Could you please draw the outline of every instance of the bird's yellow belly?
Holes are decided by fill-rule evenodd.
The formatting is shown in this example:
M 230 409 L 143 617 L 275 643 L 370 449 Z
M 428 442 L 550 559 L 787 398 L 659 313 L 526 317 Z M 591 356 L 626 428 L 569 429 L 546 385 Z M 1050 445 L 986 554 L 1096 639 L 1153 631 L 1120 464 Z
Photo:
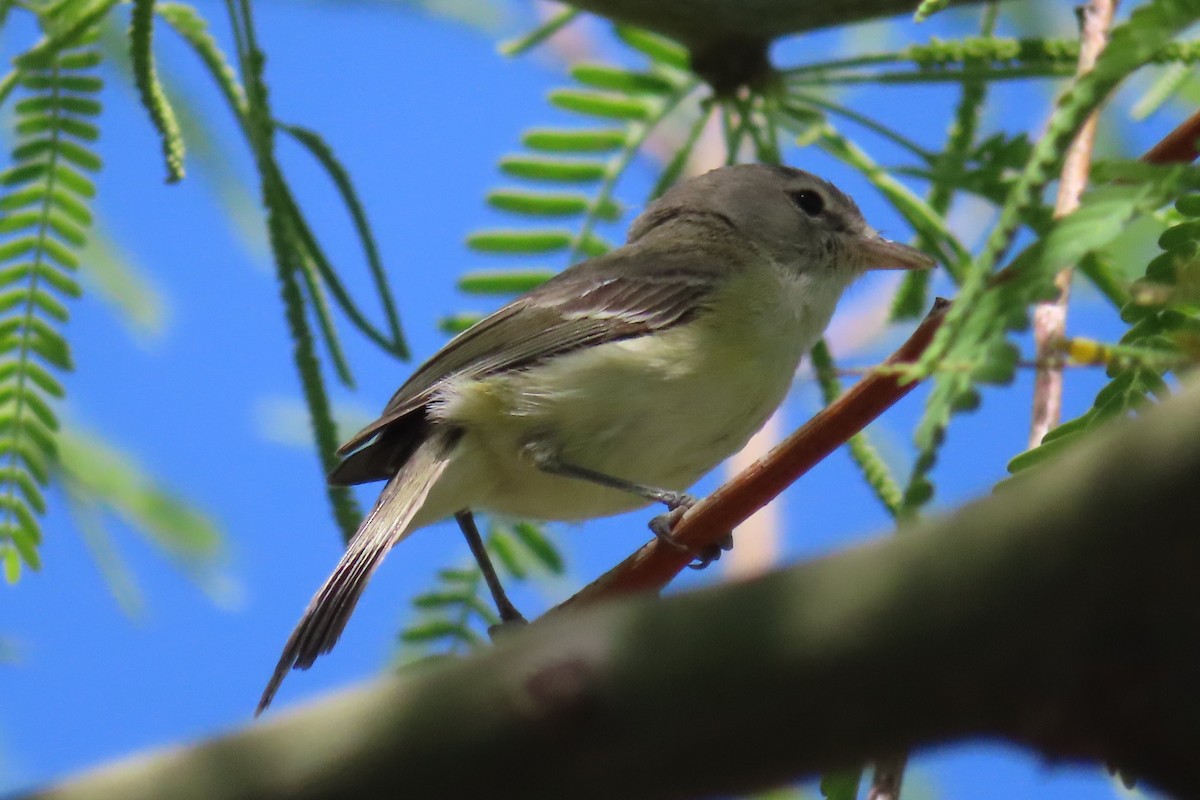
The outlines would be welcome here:
M 555 358 L 529 370 L 468 384 L 446 409 L 446 417 L 463 427 L 462 460 L 480 464 L 474 507 L 512 516 L 551 520 L 576 520 L 619 513 L 648 505 L 641 497 L 574 478 L 548 474 L 535 466 L 524 447 L 536 442 L 568 463 L 658 488 L 682 491 L 744 445 L 782 401 L 790 385 L 804 342 L 765 341 L 760 336 L 717 335 L 708 325 L 689 323 L 654 335 L 608 343 Z

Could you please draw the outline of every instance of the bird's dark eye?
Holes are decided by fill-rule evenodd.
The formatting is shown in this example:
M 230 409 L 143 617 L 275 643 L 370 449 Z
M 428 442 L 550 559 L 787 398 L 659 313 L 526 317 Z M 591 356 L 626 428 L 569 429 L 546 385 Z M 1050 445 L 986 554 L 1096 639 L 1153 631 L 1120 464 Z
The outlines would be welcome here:
M 825 203 L 824 199 L 818 192 L 811 190 L 800 190 L 789 192 L 789 197 L 796 207 L 809 216 L 814 217 L 819 215 L 825 209 Z

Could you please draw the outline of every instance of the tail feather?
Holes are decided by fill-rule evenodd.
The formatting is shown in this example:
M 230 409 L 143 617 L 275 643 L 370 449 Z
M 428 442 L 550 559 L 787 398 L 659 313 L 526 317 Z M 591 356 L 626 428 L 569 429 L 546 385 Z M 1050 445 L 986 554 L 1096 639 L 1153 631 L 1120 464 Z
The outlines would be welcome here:
M 457 439 L 453 431 L 432 431 L 385 486 L 371 511 L 362 523 L 333 572 L 312 599 L 284 647 L 282 654 L 257 706 L 256 716 L 267 708 L 290 669 L 308 669 L 319 656 L 330 651 L 338 640 L 369 579 L 388 551 L 403 535 L 433 486 L 448 464 L 450 452 Z

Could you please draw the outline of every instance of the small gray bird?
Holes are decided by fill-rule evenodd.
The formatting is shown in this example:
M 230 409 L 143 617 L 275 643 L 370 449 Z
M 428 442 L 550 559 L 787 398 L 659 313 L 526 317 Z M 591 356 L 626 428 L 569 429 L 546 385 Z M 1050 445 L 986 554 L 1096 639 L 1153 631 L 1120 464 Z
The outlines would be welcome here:
M 446 344 L 400 388 L 377 419 L 341 447 L 346 458 L 329 477 L 335 485 L 388 481 L 331 575 L 311 601 L 287 643 L 257 709 L 265 710 L 290 668 L 305 669 L 336 644 L 361 593 L 388 550 L 415 530 L 453 515 L 468 539 L 505 621 L 522 619 L 500 588 L 473 521 L 473 510 L 540 520 L 577 520 L 621 513 L 660 501 L 673 511 L 691 502 L 682 491 L 744 445 L 783 401 L 801 357 L 826 329 L 843 289 L 867 269 L 923 269 L 934 261 L 911 247 L 884 239 L 868 226 L 854 202 L 830 183 L 794 168 L 737 164 L 677 184 L 635 219 L 623 248 L 574 266 L 495 312 Z M 659 516 L 651 528 L 669 538 L 669 520 Z

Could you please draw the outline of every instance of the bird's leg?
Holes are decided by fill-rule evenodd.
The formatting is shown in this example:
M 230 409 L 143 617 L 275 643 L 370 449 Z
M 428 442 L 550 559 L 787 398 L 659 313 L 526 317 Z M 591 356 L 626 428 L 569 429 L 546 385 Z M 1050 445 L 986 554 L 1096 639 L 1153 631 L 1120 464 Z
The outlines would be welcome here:
M 544 472 L 585 481 L 632 494 L 651 501 L 664 503 L 671 511 L 681 508 L 688 508 L 695 504 L 695 498 L 680 492 L 662 489 L 631 481 L 564 461 L 549 449 L 537 443 L 531 443 L 525 448 L 535 467 Z
M 471 510 L 463 510 L 455 514 L 455 518 L 473 554 L 491 594 L 501 620 L 500 625 L 492 626 L 488 633 L 494 637 L 497 631 L 515 624 L 525 624 L 526 621 L 507 596 L 500 582 L 494 567 L 489 558 Z
M 684 493 L 650 486 L 610 475 L 564 461 L 548 448 L 536 442 L 526 446 L 526 450 L 537 469 L 548 473 L 585 481 L 632 494 L 654 502 L 661 502 L 667 506 L 669 512 L 654 517 L 649 524 L 649 528 L 658 540 L 677 550 L 686 551 L 691 549 L 672 538 L 671 530 L 687 510 L 696 504 L 696 499 Z M 698 555 L 696 570 L 719 558 L 721 550 L 728 550 L 732 545 L 731 537 L 727 547 L 724 541 L 715 550 L 715 555 L 707 549 Z

